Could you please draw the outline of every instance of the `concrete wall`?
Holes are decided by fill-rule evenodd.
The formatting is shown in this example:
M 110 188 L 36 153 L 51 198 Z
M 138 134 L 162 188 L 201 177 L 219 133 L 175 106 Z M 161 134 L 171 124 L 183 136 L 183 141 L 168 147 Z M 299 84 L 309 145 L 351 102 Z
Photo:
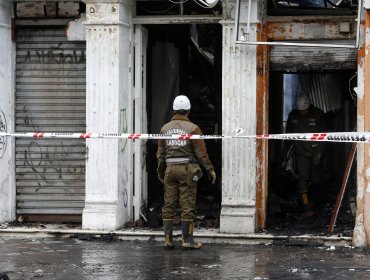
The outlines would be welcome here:
M 357 247 L 363 247 L 370 244 L 370 217 L 369 213 L 370 209 L 370 150 L 368 144 L 357 144 L 357 183 L 356 214 L 356 222 L 353 234 L 353 245 Z M 365 0 L 365 8 L 367 9 L 363 18 L 365 18 L 364 24 L 361 28 L 361 37 L 360 48 L 358 52 L 358 69 L 357 106 L 357 130 L 360 132 L 368 132 L 370 129 L 370 115 L 369 111 L 370 105 L 370 81 L 369 77 L 370 73 L 370 10 L 370 5 L 367 5 Z
M 15 47 L 11 39 L 11 28 L 12 6 L 11 1 L 5 0 L 0 0 L 0 131 L 14 131 L 14 67 L 15 63 L 14 59 Z M 14 154 L 14 138 L 0 137 L 0 222 L 8 222 L 15 219 L 15 185 Z

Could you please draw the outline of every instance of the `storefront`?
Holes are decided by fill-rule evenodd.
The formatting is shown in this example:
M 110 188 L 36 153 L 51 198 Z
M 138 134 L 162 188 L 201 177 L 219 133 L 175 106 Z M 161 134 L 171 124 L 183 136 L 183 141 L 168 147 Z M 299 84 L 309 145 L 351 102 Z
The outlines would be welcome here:
M 367 123 L 363 100 L 367 57 L 360 47 L 359 54 L 356 48 L 334 48 L 252 44 L 235 44 L 235 21 L 236 1 L 221 1 L 211 9 L 205 9 L 192 1 L 183 5 L 160 1 L 109 1 L 88 0 L 82 1 L 46 1 L 44 5 L 29 1 L 16 1 L 10 6 L 7 1 L 0 1 L 2 12 L 0 31 L 2 38 L 0 60 L 0 80 L 6 93 L 0 97 L 3 115 L 1 130 L 18 131 L 137 133 L 156 133 L 162 123 L 169 118 L 172 99 L 178 93 L 186 93 L 194 104 L 191 117 L 208 134 L 233 135 L 235 128 L 243 127 L 249 135 L 284 132 L 285 101 L 291 102 L 297 92 L 293 85 L 299 84 L 328 113 L 341 109 L 347 110 L 340 122 L 340 129 L 364 129 Z M 2 140 L 1 168 L 10 172 L 0 174 L 0 181 L 4 190 L 1 195 L 1 221 L 10 221 L 22 216 L 41 220 L 46 215 L 56 215 L 76 221 L 82 218 L 82 227 L 88 229 L 118 229 L 128 222 L 144 221 L 156 227 L 160 223 L 161 187 L 155 176 L 155 142 L 102 139 L 89 139 L 85 141 L 8 139 Z M 216 187 L 212 188 L 206 178 L 199 184 L 198 225 L 215 227 L 226 233 L 250 233 L 269 229 L 273 218 L 270 212 L 274 203 L 276 170 L 280 170 L 279 145 L 260 141 L 242 139 L 207 142 L 208 150 L 215 165 L 218 179 Z M 281 9 L 282 1 L 242 1 L 240 12 L 240 31 L 249 30 L 247 42 L 312 42 L 326 44 L 353 44 L 356 39 L 355 5 L 330 9 L 330 15 L 325 15 L 325 7 L 302 6 L 299 15 L 295 9 Z M 358 219 L 359 194 L 365 183 L 366 146 L 362 146 L 357 157 L 357 175 L 355 179 Z M 85 32 L 76 38 L 71 35 L 70 23 L 75 21 Z M 343 81 L 342 92 L 332 95 L 327 92 L 331 85 L 336 86 Z M 357 108 L 349 103 L 357 89 Z M 337 177 L 343 171 L 338 163 Z M 349 84 L 350 91 L 344 90 L 344 85 Z M 62 11 L 53 14 L 53 7 Z M 86 11 L 86 20 L 81 18 Z
M 86 120 L 85 41 L 69 41 L 65 35 L 67 21 L 54 22 L 52 27 L 47 20 L 28 21 L 24 19 L 18 18 L 20 23 L 16 19 L 16 55 L 15 128 L 17 132 L 36 132 L 40 131 L 55 132 L 80 132 L 86 130 Z M 17 215 L 21 216 L 28 221 L 39 220 L 57 221 L 61 214 L 64 221 L 81 220 L 81 216 L 85 197 L 85 170 L 86 146 L 84 140 L 67 139 L 43 140 L 25 139 L 17 138 L 16 143 L 16 171 Z

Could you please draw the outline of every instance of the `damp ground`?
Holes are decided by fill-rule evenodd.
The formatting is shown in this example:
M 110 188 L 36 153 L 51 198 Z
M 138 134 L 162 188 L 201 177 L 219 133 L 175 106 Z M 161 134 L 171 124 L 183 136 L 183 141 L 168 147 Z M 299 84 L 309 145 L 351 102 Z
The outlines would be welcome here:
M 201 251 L 182 251 L 177 242 L 175 250 L 164 250 L 161 242 L 147 241 L 135 241 L 130 242 L 111 239 L 96 239 L 70 238 L 65 239 L 53 238 L 38 239 L 30 238 L 0 238 L 1 257 L 0 262 L 0 279 L 139 279 L 370 279 L 370 250 L 350 247 L 352 246 L 336 247 L 274 244 L 254 245 L 206 245 Z

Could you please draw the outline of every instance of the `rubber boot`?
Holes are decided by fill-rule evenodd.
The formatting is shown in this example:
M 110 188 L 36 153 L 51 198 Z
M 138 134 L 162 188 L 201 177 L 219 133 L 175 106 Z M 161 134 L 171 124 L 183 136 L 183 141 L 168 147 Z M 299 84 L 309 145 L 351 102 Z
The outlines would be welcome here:
M 163 224 L 165 237 L 165 249 L 172 249 L 174 248 L 173 241 L 173 221 L 171 220 L 163 220 Z
M 308 194 L 306 193 L 301 193 L 301 197 L 302 207 L 303 211 L 308 211 L 309 209 Z
M 202 247 L 202 243 L 199 242 L 195 242 L 193 238 L 193 229 L 194 225 L 193 221 L 181 221 L 182 233 L 182 247 L 184 250 L 189 249 L 201 249 Z
M 307 218 L 313 216 L 314 213 L 313 212 L 310 206 L 308 198 L 308 195 L 305 191 L 304 193 L 301 193 L 301 197 L 302 209 L 303 211 L 300 216 L 301 219 Z

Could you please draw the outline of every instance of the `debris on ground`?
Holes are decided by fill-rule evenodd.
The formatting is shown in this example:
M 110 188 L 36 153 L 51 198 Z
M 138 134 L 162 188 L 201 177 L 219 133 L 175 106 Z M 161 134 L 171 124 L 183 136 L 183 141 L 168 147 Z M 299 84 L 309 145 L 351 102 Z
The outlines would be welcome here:
M 0 272 L 0 280 L 10 280 L 10 279 L 7 274 L 7 273 Z

